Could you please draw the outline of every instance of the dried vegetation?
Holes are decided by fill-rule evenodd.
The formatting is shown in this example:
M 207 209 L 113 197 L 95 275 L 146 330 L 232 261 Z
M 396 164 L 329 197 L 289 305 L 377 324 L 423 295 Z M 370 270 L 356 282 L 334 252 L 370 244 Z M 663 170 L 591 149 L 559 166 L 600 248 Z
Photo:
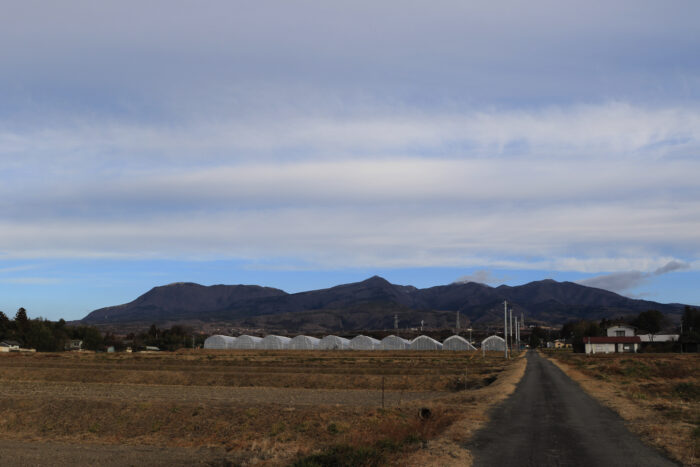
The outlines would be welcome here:
M 186 447 L 219 446 L 226 453 L 225 461 L 237 465 L 263 464 L 268 465 L 345 465 L 381 465 L 398 462 L 441 440 L 467 417 L 485 418 L 485 408 L 496 400 L 488 391 L 513 372 L 513 361 L 505 362 L 500 356 L 447 352 L 335 352 L 190 351 L 158 354 L 72 354 L 0 355 L 0 435 L 7 440 Z M 382 408 L 382 382 L 385 388 Z

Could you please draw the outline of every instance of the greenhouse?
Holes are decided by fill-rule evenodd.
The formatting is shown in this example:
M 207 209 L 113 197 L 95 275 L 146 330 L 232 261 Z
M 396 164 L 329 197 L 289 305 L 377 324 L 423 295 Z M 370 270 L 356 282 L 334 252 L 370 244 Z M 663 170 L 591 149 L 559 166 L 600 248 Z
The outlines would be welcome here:
M 204 340 L 204 349 L 213 349 L 220 350 L 229 349 L 233 348 L 233 344 L 236 339 L 235 337 L 220 335 L 213 335 Z
M 483 350 L 488 351 L 505 351 L 505 340 L 498 336 L 492 335 L 494 336 L 490 336 L 483 340 L 481 345 Z
M 298 335 L 291 339 L 289 343 L 288 348 L 292 350 L 314 350 L 319 348 L 319 344 L 320 340 L 318 338 L 309 336 L 302 335 Z
M 454 335 L 444 340 L 442 350 L 461 351 L 473 351 L 477 349 L 465 339 L 462 336 Z
M 410 342 L 404 339 L 394 335 L 390 335 L 381 340 L 380 345 L 380 350 L 408 350 L 410 347 Z
M 351 340 L 349 344 L 350 349 L 355 350 L 375 350 L 380 348 L 381 344 L 379 340 L 366 336 L 362 335 L 358 335 Z
M 237 349 L 256 349 L 259 342 L 262 341 L 262 338 L 254 336 L 244 335 L 240 335 L 242 336 L 237 337 L 233 344 L 232 348 Z
M 267 335 L 257 343 L 257 347 L 256 348 L 264 350 L 280 350 L 287 349 L 289 345 L 290 339 L 289 337 L 274 335 Z
M 333 335 L 329 335 L 322 338 L 319 342 L 319 349 L 324 350 L 345 350 L 349 348 L 350 341 L 348 339 Z
M 443 348 L 443 344 L 432 338 L 428 336 L 422 335 L 415 338 L 410 344 L 410 348 L 413 350 L 440 350 Z

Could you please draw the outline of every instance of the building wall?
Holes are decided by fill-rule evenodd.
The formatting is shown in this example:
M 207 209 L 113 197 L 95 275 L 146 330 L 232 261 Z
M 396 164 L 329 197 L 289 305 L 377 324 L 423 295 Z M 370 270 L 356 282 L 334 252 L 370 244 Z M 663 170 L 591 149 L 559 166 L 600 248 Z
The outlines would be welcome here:
M 607 337 L 617 337 L 618 335 L 627 336 L 631 337 L 635 335 L 634 327 L 620 325 L 616 326 L 612 326 L 607 329 Z M 618 334 L 618 332 L 622 332 L 624 334 Z

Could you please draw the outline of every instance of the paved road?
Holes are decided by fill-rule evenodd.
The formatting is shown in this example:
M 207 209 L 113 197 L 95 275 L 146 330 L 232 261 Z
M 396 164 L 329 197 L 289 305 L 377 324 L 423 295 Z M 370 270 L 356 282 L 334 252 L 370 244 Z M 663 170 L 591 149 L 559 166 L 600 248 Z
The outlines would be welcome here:
M 478 432 L 468 447 L 474 456 L 474 466 L 672 466 L 676 465 L 657 451 L 645 445 L 627 429 L 619 416 L 590 397 L 574 382 L 552 363 L 533 352 L 528 352 L 526 373 L 511 397 L 495 410 L 488 425 Z

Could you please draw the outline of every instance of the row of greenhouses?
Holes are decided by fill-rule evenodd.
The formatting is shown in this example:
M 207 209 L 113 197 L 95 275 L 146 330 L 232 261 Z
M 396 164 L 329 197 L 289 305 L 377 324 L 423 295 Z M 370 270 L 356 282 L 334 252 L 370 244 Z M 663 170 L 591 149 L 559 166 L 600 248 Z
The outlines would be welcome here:
M 474 346 L 461 336 L 455 335 L 448 338 L 442 343 L 428 336 L 422 335 L 410 340 L 393 335 L 388 336 L 380 340 L 364 335 L 359 335 L 351 339 L 330 335 L 320 338 L 303 335 L 299 335 L 293 338 L 276 335 L 269 335 L 262 337 L 243 335 L 235 337 L 220 335 L 214 335 L 207 338 L 204 343 L 204 349 L 234 349 L 285 350 L 437 350 L 470 351 L 477 350 Z M 496 336 L 491 336 L 482 341 L 482 348 L 486 350 L 503 350 L 505 345 L 503 338 Z

